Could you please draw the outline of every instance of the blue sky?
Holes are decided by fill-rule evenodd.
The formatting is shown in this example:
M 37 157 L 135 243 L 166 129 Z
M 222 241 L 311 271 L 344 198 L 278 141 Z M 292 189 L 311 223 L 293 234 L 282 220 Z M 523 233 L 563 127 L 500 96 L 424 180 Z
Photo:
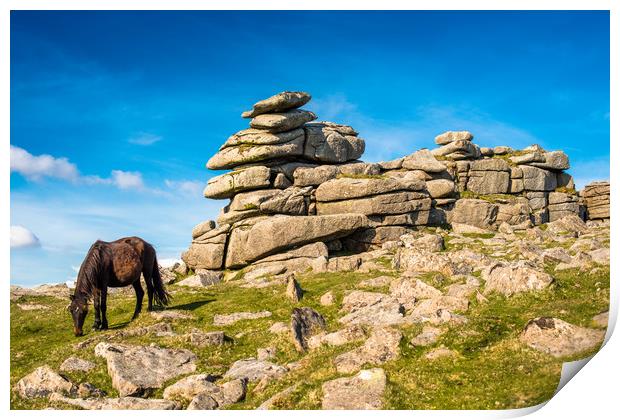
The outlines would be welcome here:
M 422 147 L 433 147 L 433 136 L 447 130 L 471 130 L 478 145 L 523 147 L 536 142 L 549 150 L 564 149 L 569 155 L 577 185 L 609 177 L 609 16 L 607 12 L 68 12 L 11 12 L 11 283 L 29 285 L 71 280 L 90 244 L 97 239 L 109 240 L 136 234 L 155 244 L 161 258 L 176 258 L 189 244 L 192 225 L 215 216 L 225 202 L 202 199 L 201 188 L 214 173 L 203 166 L 230 134 L 248 126 L 239 114 L 258 100 L 284 90 L 306 90 L 314 96 L 307 108 L 316 112 L 320 119 L 353 125 L 368 142 L 363 160 L 376 161 L 406 155 Z

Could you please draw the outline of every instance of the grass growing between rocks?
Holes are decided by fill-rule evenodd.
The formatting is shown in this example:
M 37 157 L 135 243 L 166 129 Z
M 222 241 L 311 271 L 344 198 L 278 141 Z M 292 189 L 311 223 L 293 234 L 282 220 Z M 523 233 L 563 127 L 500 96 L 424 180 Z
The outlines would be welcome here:
M 566 271 L 554 274 L 555 285 L 547 290 L 508 297 L 490 294 L 488 302 L 479 303 L 472 299 L 466 324 L 443 326 L 446 330 L 437 343 L 428 348 L 414 347 L 409 341 L 422 330 L 421 324 L 402 327 L 401 357 L 383 365 L 389 380 L 385 396 L 385 409 L 492 409 L 525 407 L 541 403 L 551 397 L 559 381 L 562 359 L 556 359 L 522 345 L 517 338 L 528 320 L 541 316 L 557 317 L 577 325 L 592 327 L 591 317 L 608 309 L 609 295 L 609 268 L 602 267 L 594 274 Z M 148 345 L 155 342 L 159 346 L 191 349 L 198 357 L 197 373 L 223 374 L 235 360 L 256 356 L 257 348 L 275 346 L 277 350 L 275 362 L 282 365 L 299 361 L 299 367 L 261 390 L 251 383 L 245 400 L 228 408 L 251 410 L 276 393 L 295 385 L 295 390 L 278 402 L 277 407 L 288 409 L 320 409 L 323 382 L 343 376 L 335 371 L 333 358 L 359 345 L 361 341 L 338 347 L 325 347 L 302 354 L 297 353 L 287 335 L 273 335 L 267 331 L 275 321 L 289 322 L 291 310 L 297 306 L 309 306 L 318 310 L 325 318 L 330 332 L 339 329 L 340 303 L 347 291 L 357 289 L 360 281 L 383 275 L 398 276 L 385 265 L 387 270 L 368 273 L 346 272 L 299 275 L 298 279 L 305 293 L 301 304 L 294 304 L 284 298 L 284 285 L 257 289 L 240 288 L 238 282 L 230 282 L 203 289 L 194 289 L 172 286 L 173 300 L 169 309 L 188 312 L 194 319 L 172 321 L 173 330 L 179 335 L 172 337 L 139 336 L 122 338 L 123 343 Z M 92 337 L 101 338 L 122 330 L 159 323 L 145 311 L 136 321 L 129 323 L 135 300 L 132 294 L 113 294 L 108 301 L 108 316 L 111 330 L 107 332 L 92 332 L 85 328 L 86 336 L 77 338 L 73 337 L 70 318 L 65 308 L 68 301 L 47 297 L 22 297 L 11 304 L 11 386 L 39 366 L 46 364 L 57 371 L 63 360 L 72 355 L 95 362 L 98 367 L 86 374 L 71 373 L 66 376 L 76 383 L 86 381 L 107 392 L 109 396 L 117 396 L 107 372 L 105 360 L 94 356 L 96 341 L 78 351 L 72 346 Z M 193 328 L 209 331 L 223 330 L 234 341 L 221 347 L 194 348 L 184 337 Z M 273 312 L 270 318 L 241 321 L 229 326 L 213 326 L 213 315 L 245 311 L 263 311 Z M 43 399 L 23 400 L 11 391 L 11 409 L 69 408 Z M 423 355 L 429 350 L 442 345 L 459 352 L 455 359 L 426 360 Z M 319 306 L 319 297 L 327 291 L 334 292 L 337 304 L 325 307 Z M 25 311 L 18 308 L 16 303 L 36 303 L 48 306 L 46 310 Z M 89 327 L 93 321 L 92 309 L 84 327 Z M 438 285 L 443 289 L 452 281 L 445 279 Z M 424 279 L 433 284 L 433 272 Z M 152 396 L 162 397 L 163 387 Z M 177 382 L 176 378 L 165 385 Z

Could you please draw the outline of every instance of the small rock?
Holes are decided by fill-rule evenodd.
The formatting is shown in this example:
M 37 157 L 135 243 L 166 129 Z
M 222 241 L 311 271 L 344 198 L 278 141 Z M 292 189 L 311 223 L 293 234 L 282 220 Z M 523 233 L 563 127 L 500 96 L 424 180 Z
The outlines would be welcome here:
M 374 278 L 364 280 L 359 283 L 360 288 L 361 287 L 383 287 L 389 285 L 394 278 L 389 276 L 382 276 Z
M 202 348 L 210 346 L 219 346 L 223 345 L 226 341 L 226 337 L 223 331 L 205 332 L 195 328 L 189 333 L 189 340 L 191 344 L 199 348 Z
M 286 323 L 282 322 L 276 322 L 269 328 L 269 332 L 273 334 L 279 334 L 288 333 L 290 329 L 288 325 Z
M 312 349 L 320 347 L 321 345 L 336 346 L 342 345 L 365 338 L 365 332 L 364 328 L 358 325 L 352 325 L 340 330 L 328 334 L 322 333 L 313 336 L 307 341 L 308 348 Z
M 271 347 L 267 348 L 258 348 L 257 351 L 257 360 L 262 361 L 266 361 L 275 359 L 276 355 L 276 348 L 274 347 Z
M 366 342 L 361 347 L 340 355 L 335 358 L 334 363 L 338 372 L 343 373 L 351 373 L 357 370 L 366 363 L 377 364 L 382 364 L 399 356 L 400 353 L 399 344 L 402 338 L 402 332 L 389 327 L 382 327 L 374 330 Z
M 320 304 L 323 306 L 330 306 L 334 304 L 335 302 L 335 297 L 333 292 L 332 291 L 328 291 L 320 297 Z
M 87 399 L 75 398 L 68 398 L 56 393 L 50 396 L 50 401 L 63 403 L 79 407 L 88 410 L 173 410 L 181 408 L 179 403 L 162 399 L 148 399 L 132 397 Z
M 106 394 L 105 392 L 97 388 L 90 383 L 86 382 L 82 383 L 78 386 L 77 393 L 78 398 L 103 398 Z
M 606 311 L 593 317 L 592 320 L 595 326 L 602 328 L 607 328 L 608 323 L 609 313 L 610 312 Z
M 458 353 L 453 350 L 447 348 L 443 346 L 441 346 L 428 352 L 423 356 L 429 360 L 434 360 L 448 358 L 453 358 L 458 356 Z
M 286 368 L 268 361 L 251 358 L 236 361 L 224 375 L 225 378 L 238 379 L 246 378 L 250 381 L 259 381 L 266 377 L 273 378 L 277 378 L 283 375 L 287 372 Z
M 555 357 L 564 357 L 578 354 L 593 348 L 601 344 L 605 334 L 603 330 L 592 329 L 576 326 L 556 318 L 541 317 L 529 321 L 524 330 L 520 336 L 520 340 L 529 346 L 535 349 L 549 354 Z
M 35 304 L 24 304 L 18 303 L 17 306 L 22 310 L 28 311 L 39 310 L 45 310 L 49 308 L 49 307 L 45 305 Z
M 164 399 L 175 400 L 192 400 L 197 395 L 206 391 L 215 391 L 218 387 L 214 384 L 215 378 L 214 376 L 206 374 L 197 374 L 195 375 L 188 376 L 165 388 L 163 395 Z
M 299 384 L 295 384 L 277 393 L 262 403 L 256 410 L 269 410 L 276 407 L 280 401 L 290 395 L 298 388 Z
M 384 370 L 379 368 L 361 370 L 356 376 L 335 379 L 324 383 L 322 387 L 323 394 L 322 403 L 322 409 L 327 410 L 334 410 L 338 409 L 345 410 L 380 409 L 383 407 L 383 395 L 385 391 L 387 379 Z
M 268 311 L 261 311 L 259 312 L 242 312 L 223 315 L 217 314 L 214 317 L 213 325 L 220 326 L 231 325 L 239 321 L 244 320 L 250 320 L 263 318 L 270 317 L 272 314 Z
M 295 302 L 299 302 L 302 298 L 303 292 L 301 288 L 294 275 L 295 274 L 291 274 L 287 279 L 286 295 L 291 301 Z
M 154 311 L 150 312 L 151 316 L 157 320 L 183 320 L 187 319 L 189 320 L 194 318 L 191 314 L 173 310 L 163 310 L 161 311 Z
M 323 316 L 311 308 L 307 307 L 301 308 L 294 308 L 291 317 L 291 331 L 294 345 L 298 351 L 302 352 L 307 350 L 307 340 L 313 335 L 322 330 L 326 330 L 326 325 Z
M 53 393 L 58 393 L 69 394 L 75 392 L 75 386 L 65 378 L 55 372 L 48 366 L 45 365 L 36 369 L 32 372 L 18 381 L 14 389 L 23 398 L 32 398 L 45 397 Z
M 411 344 L 415 346 L 428 346 L 433 344 L 437 342 L 442 333 L 442 329 L 430 326 L 424 326 L 422 332 L 415 337 L 411 340 Z
M 189 404 L 186 410 L 214 410 L 218 408 L 218 404 L 212 396 L 207 392 L 196 395 Z
M 93 369 L 96 365 L 92 362 L 72 356 L 64 360 L 60 367 L 60 371 L 65 372 L 79 371 L 83 372 L 87 372 Z
M 202 270 L 176 284 L 180 286 L 191 287 L 205 287 L 220 283 L 223 278 L 223 273 L 219 271 Z

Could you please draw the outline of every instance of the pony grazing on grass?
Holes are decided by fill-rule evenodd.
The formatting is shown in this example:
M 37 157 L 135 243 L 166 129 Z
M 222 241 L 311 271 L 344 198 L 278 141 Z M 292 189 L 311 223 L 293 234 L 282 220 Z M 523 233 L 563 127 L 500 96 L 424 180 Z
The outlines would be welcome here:
M 94 330 L 104 330 L 108 328 L 108 324 L 106 316 L 107 287 L 123 287 L 133 285 L 136 295 L 136 305 L 132 319 L 136 318 L 141 310 L 144 291 L 141 285 L 141 273 L 147 286 L 148 302 L 148 311 L 152 310 L 154 298 L 157 304 L 164 306 L 170 302 L 170 296 L 164 287 L 159 270 L 155 250 L 152 245 L 137 237 L 126 237 L 112 242 L 96 241 L 90 248 L 79 270 L 74 295 L 70 296 L 71 302 L 68 308 L 73 319 L 75 335 L 80 337 L 83 333 L 82 329 L 88 310 L 88 301 L 92 298 L 95 310 Z

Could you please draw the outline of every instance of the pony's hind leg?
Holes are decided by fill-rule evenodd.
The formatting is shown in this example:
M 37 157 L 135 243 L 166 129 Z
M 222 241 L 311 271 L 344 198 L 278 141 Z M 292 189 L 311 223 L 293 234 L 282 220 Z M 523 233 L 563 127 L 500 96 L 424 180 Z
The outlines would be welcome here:
M 137 281 L 132 284 L 134 288 L 136 295 L 136 304 L 134 313 L 132 319 L 136 319 L 141 311 L 143 297 L 144 295 L 144 291 L 141 284 L 140 279 L 137 280 Z
M 152 278 L 152 270 L 151 266 L 145 266 L 143 269 L 143 275 L 147 287 L 148 301 L 148 305 L 147 310 L 150 312 L 153 308 L 153 304 L 154 288 Z
M 107 330 L 108 328 L 108 324 L 106 312 L 107 312 L 107 288 L 104 288 L 100 293 L 100 304 L 101 320 L 101 324 L 100 326 L 101 330 Z

